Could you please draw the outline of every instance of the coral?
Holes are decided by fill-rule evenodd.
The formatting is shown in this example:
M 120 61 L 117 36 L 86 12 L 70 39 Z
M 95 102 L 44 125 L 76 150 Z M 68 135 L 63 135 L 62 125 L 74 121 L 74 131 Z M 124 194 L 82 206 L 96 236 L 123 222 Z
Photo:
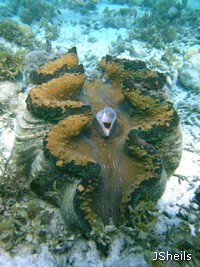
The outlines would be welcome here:
M 26 101 L 28 112 L 23 106 L 18 121 L 14 153 L 17 164 L 25 164 L 32 180 L 31 188 L 44 197 L 59 205 L 68 229 L 81 229 L 88 235 L 98 232 L 94 230 L 97 225 L 108 225 L 111 218 L 117 228 L 124 223 L 131 226 L 132 220 L 132 211 L 142 201 L 157 201 L 164 191 L 167 178 L 171 175 L 178 166 L 181 154 L 181 135 L 179 127 L 179 118 L 171 102 L 166 99 L 166 93 L 164 87 L 166 79 L 163 73 L 149 70 L 144 62 L 140 60 L 130 61 L 106 56 L 101 63 L 102 68 L 111 81 L 105 85 L 101 79 L 85 81 L 85 75 L 80 72 L 76 73 L 76 66 L 69 72 L 40 85 L 30 90 Z M 44 76 L 49 74 L 48 66 L 52 66 L 52 74 L 60 67 L 59 60 L 40 68 Z M 102 127 L 106 127 L 104 133 L 102 137 Z M 23 157 L 28 154 L 28 158 Z
M 135 5 L 139 5 L 144 1 L 142 0 L 131 0 L 127 2 L 126 0 L 110 0 L 109 2 L 113 4 L 126 4 L 130 6 Z
M 200 73 L 199 69 L 199 65 L 200 53 L 198 53 L 193 55 L 189 58 L 187 60 L 186 58 L 183 65 L 179 72 L 180 72 L 179 79 L 180 83 L 184 86 L 185 89 L 189 91 L 194 92 L 198 95 L 200 91 L 200 87 L 198 82 Z
M 14 54 L 13 52 L 7 49 L 0 49 L 0 80 L 10 80 L 15 78 L 20 72 L 22 70 L 23 64 L 24 55 L 23 52 L 19 51 Z
M 64 250 L 64 246 L 68 242 L 69 234 L 65 229 L 56 211 L 49 207 L 44 203 L 40 200 L 35 199 L 29 200 L 26 199 L 25 201 L 16 201 L 10 205 L 10 207 L 6 215 L 0 215 L 0 228 L 1 236 L 0 240 L 1 246 L 5 251 L 15 252 L 17 247 L 24 241 L 31 249 L 32 253 L 40 252 L 41 248 L 39 244 L 44 243 L 48 240 L 48 245 L 50 250 L 53 251 Z M 54 228 L 55 221 L 59 227 Z M 60 236 L 59 241 L 58 236 Z
M 31 47 L 33 40 L 34 35 L 33 34 L 32 30 L 27 26 L 25 25 L 21 25 L 15 21 L 11 19 L 5 19 L 0 22 L 0 36 L 4 37 L 7 41 L 13 42 L 18 45 L 20 46 Z
M 156 22 L 156 24 L 154 23 L 149 24 L 146 28 L 146 26 L 142 26 L 143 29 L 141 31 L 141 28 L 135 31 L 136 32 L 131 31 L 129 34 L 130 39 L 131 38 L 135 38 L 146 42 L 151 46 L 159 48 L 163 48 L 165 46 L 162 44 L 166 43 L 170 43 L 172 42 L 176 39 L 177 35 L 176 32 L 176 28 L 172 26 L 168 26 L 168 24 L 166 23 L 162 23 L 164 27 L 160 27 L 159 22 Z M 158 28 L 159 26 L 159 30 Z
M 29 93 L 29 95 L 26 101 L 27 103 L 27 109 L 31 111 L 35 116 L 40 118 L 44 118 L 48 120 L 53 120 L 64 115 L 67 116 L 81 112 L 85 112 L 90 110 L 91 108 L 81 102 L 73 101 L 73 98 L 76 99 L 76 96 L 79 92 L 83 84 L 85 79 L 85 75 L 79 72 L 77 73 L 68 73 L 61 76 L 59 78 L 50 80 L 50 81 L 32 89 Z M 49 79 L 49 75 L 52 78 L 54 73 L 60 73 L 60 61 L 56 60 L 54 65 L 53 62 L 47 64 L 41 68 L 36 71 L 36 75 L 32 77 L 36 76 L 36 80 L 41 82 L 41 79 L 45 80 L 45 81 Z M 78 66 L 77 71 L 81 70 Z M 53 64 L 55 67 L 50 68 Z
M 123 27 L 125 28 L 129 28 L 131 27 L 133 22 L 134 22 L 134 19 L 137 15 L 137 10 L 133 8 L 128 8 L 124 7 L 117 10 L 115 9 L 111 9 L 107 7 L 103 10 L 103 23 L 105 27 L 111 27 L 116 28 L 118 29 Z M 131 21 L 132 23 L 130 23 Z
M 136 27 L 131 30 L 129 34 L 129 38 L 131 39 L 135 38 L 147 42 L 151 46 L 159 48 L 163 48 L 165 44 L 172 43 L 178 36 L 177 32 L 178 32 L 184 16 L 182 16 L 183 10 L 185 11 L 187 5 L 187 1 L 182 1 L 182 4 L 181 4 L 175 0 L 166 1 L 162 0 L 163 1 L 143 1 L 143 6 L 149 7 L 149 12 L 144 12 L 142 16 L 136 19 Z
M 112 80 L 112 83 L 117 83 L 119 87 L 119 85 L 125 78 L 126 77 L 130 75 L 135 78 L 135 82 L 143 82 L 143 85 L 145 85 L 151 88 L 158 87 L 158 89 L 162 88 L 166 82 L 164 74 L 154 71 L 147 70 L 145 61 L 139 60 L 135 60 L 133 61 L 124 59 L 120 60 L 119 60 L 108 55 L 102 59 L 101 63 L 101 67 L 107 72 L 109 76 Z
M 30 25 L 32 23 L 35 18 L 34 12 L 33 14 L 30 9 L 26 8 L 21 8 L 19 11 L 19 16 L 22 22 Z
M 87 110 L 87 106 L 80 102 L 74 101 L 72 100 L 80 90 L 86 77 L 82 74 L 78 73 L 76 74 L 65 74 L 57 79 L 53 79 L 47 83 L 39 86 L 31 90 L 27 99 L 27 108 L 37 117 L 44 118 L 50 120 L 52 120 L 56 118 L 64 115 L 75 114 L 81 111 Z M 59 102 L 62 101 L 62 103 Z
M 47 135 L 44 140 L 44 152 L 47 157 L 51 157 L 54 160 L 55 164 L 61 168 L 68 168 L 77 175 L 77 169 L 79 169 L 78 176 L 81 176 L 79 173 L 85 172 L 82 176 L 89 175 L 88 173 L 91 165 L 91 171 L 93 168 L 93 164 L 90 163 L 95 162 L 92 156 L 92 152 L 91 154 L 88 150 L 88 154 L 84 155 L 81 153 L 81 150 L 85 151 L 84 143 L 80 142 L 78 145 L 79 148 L 77 152 L 77 142 L 73 142 L 73 139 L 79 135 L 91 120 L 90 116 L 86 116 L 81 114 L 82 115 L 75 115 L 67 117 L 51 128 L 51 131 Z M 74 163 L 77 165 L 74 167 Z M 57 139 L 54 137 L 57 136 Z
M 35 0 L 37 1 L 29 0 L 25 0 L 27 1 L 21 0 L 15 0 L 11 2 L 10 5 L 15 11 L 15 13 L 19 13 L 19 15 L 21 19 L 24 23 L 30 24 L 34 21 L 38 21 L 43 18 L 45 18 L 51 20 L 55 15 L 56 10 L 54 6 L 50 3 L 42 0 Z
M 87 9 L 91 9 L 95 7 L 95 5 L 100 1 L 98 0 L 69 0 L 68 3 L 71 8 L 76 9 L 79 11 L 82 11 L 83 12 L 87 10 Z
M 172 47 L 168 47 L 164 53 L 161 58 L 161 60 L 165 61 L 170 65 L 172 66 L 176 59 L 175 52 L 176 54 L 176 49 Z
M 5 3 L 0 3 L 0 18 L 4 18 L 9 17 L 12 13 L 13 10 L 12 9 L 8 3 L 7 4 L 7 0 Z
M 132 113 L 134 117 L 136 112 L 139 114 L 148 114 L 148 119 L 151 126 L 146 124 L 146 119 L 144 122 L 144 129 L 143 126 L 143 122 L 140 123 L 140 129 L 135 129 L 130 131 L 129 134 L 135 134 L 146 141 L 152 143 L 156 148 L 163 159 L 163 165 L 169 177 L 177 167 L 181 156 L 181 136 L 180 129 L 177 127 L 179 123 L 179 117 L 171 102 L 166 99 L 166 91 L 163 89 L 166 81 L 165 75 L 156 71 L 152 71 L 148 69 L 143 61 L 137 60 L 134 61 L 113 59 L 111 56 L 107 56 L 102 59 L 101 65 L 105 71 L 106 70 L 114 86 L 119 87 L 122 82 L 123 84 L 123 93 L 126 99 L 128 99 L 133 109 Z M 169 154 L 165 153 L 165 147 L 171 142 L 173 145 L 177 137 L 177 141 L 178 141 Z M 162 140 L 165 139 L 165 142 Z
M 78 62 L 77 52 L 75 48 L 71 48 L 66 55 L 64 55 L 56 60 L 52 62 L 47 63 L 41 67 L 31 72 L 30 77 L 29 79 L 31 83 L 37 84 L 41 84 L 47 82 L 52 79 L 55 78 L 56 78 L 67 72 L 73 71 L 73 68 L 77 66 Z
M 48 20 L 44 18 L 40 20 L 39 25 L 39 26 L 44 28 L 45 32 L 45 39 L 51 40 L 55 40 L 59 35 L 60 31 L 60 27 L 59 22 L 54 21 L 52 22 L 46 21 Z
M 32 83 L 43 84 L 39 86 L 32 89 L 29 93 L 29 95 L 26 101 L 28 110 L 30 110 L 37 117 L 44 118 L 48 120 L 54 120 L 54 119 L 64 115 L 66 116 L 78 113 L 82 110 L 82 112 L 90 111 L 90 108 L 82 103 L 81 102 L 73 101 L 73 97 L 75 100 L 84 82 L 85 78 L 83 67 L 82 65 L 77 66 L 78 60 L 75 48 L 71 48 L 67 54 L 61 57 L 54 61 L 47 63 L 41 67 L 36 70 L 32 71 L 30 75 L 30 80 Z M 62 101 L 62 104 L 59 102 Z M 63 73 L 67 73 L 63 75 Z
M 39 0 L 35 1 L 31 0 L 24 1 L 20 0 L 15 0 L 13 1 L 7 1 L 4 5 L 4 14 L 2 14 L 2 17 L 7 17 L 15 15 L 19 16 L 22 22 L 29 25 L 33 23 L 34 22 L 38 23 L 38 27 L 43 27 L 46 33 L 46 37 L 50 40 L 55 39 L 59 34 L 60 26 L 59 28 L 59 23 L 57 23 L 52 19 L 54 18 L 56 14 L 60 13 L 61 12 L 57 9 L 58 3 L 51 3 L 48 1 Z M 0 17 L 1 15 L 1 10 L 0 12 Z M 31 36 L 28 37 L 31 38 Z

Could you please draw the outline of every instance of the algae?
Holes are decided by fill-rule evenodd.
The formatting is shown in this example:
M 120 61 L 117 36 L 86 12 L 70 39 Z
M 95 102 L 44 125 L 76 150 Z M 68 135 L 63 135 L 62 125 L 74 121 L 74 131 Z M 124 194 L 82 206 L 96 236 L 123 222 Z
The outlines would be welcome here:
M 150 47 L 164 48 L 165 44 L 172 43 L 178 37 L 177 33 L 182 25 L 181 23 L 183 15 L 182 15 L 185 10 L 187 6 L 187 1 L 183 0 L 181 4 L 175 0 L 171 0 L 167 1 L 162 0 L 160 1 L 143 1 L 142 6 L 144 7 L 148 7 L 148 11 L 144 12 L 142 16 L 138 17 L 136 20 L 136 30 L 135 28 L 130 31 L 129 36 L 130 40 L 135 38 L 148 43 Z
M 118 29 L 123 27 L 126 28 L 130 28 L 134 22 L 135 19 L 137 15 L 137 10 L 133 8 L 126 8 L 128 7 L 119 8 L 118 10 L 114 9 L 111 9 L 107 7 L 103 10 L 103 23 L 105 27 L 111 27 L 116 28 Z
M 48 203 L 36 198 L 35 194 L 31 193 L 26 177 L 20 177 L 13 173 L 13 177 L 5 177 L 5 182 L 1 177 L 0 206 L 2 207 L 0 215 L 0 246 L 10 253 L 17 254 L 20 245 L 28 246 L 32 249 L 32 253 L 40 253 L 42 243 L 47 245 L 49 251 L 53 254 L 64 254 L 70 257 L 70 252 L 77 239 L 84 244 L 88 244 L 94 241 L 94 248 L 99 252 L 101 260 L 105 260 L 106 257 L 110 257 L 115 249 L 120 245 L 120 255 L 133 255 L 142 252 L 147 263 L 154 264 L 152 251 L 168 251 L 172 254 L 176 253 L 180 255 L 180 251 L 185 251 L 192 254 L 192 259 L 196 264 L 200 261 L 199 239 L 200 235 L 200 223 L 197 219 L 199 215 L 199 208 L 194 205 L 196 198 L 192 200 L 189 208 L 181 207 L 178 215 L 181 223 L 177 225 L 167 226 L 167 230 L 162 235 L 157 229 L 160 220 L 167 221 L 174 217 L 166 212 L 160 212 L 155 204 L 142 201 L 134 210 L 130 208 L 131 217 L 129 221 L 124 223 L 120 228 L 116 227 L 111 220 L 106 226 L 100 221 L 96 221 L 93 228 L 86 238 L 84 231 L 75 236 L 67 231 L 57 209 Z M 194 226 L 195 236 L 191 231 L 191 225 Z M 186 266 L 182 260 L 182 266 Z M 12 173 L 10 170 L 7 175 Z
M 4 49 L 0 48 L 0 81 L 5 80 L 12 80 L 16 78 L 16 77 L 21 71 L 23 67 L 24 53 L 23 51 L 18 51 L 15 53 L 8 49 Z
M 30 24 L 34 21 L 38 21 L 43 18 L 50 20 L 55 16 L 57 10 L 51 3 L 41 0 L 15 0 L 10 2 L 10 5 L 13 9 L 15 14 L 17 14 L 18 13 L 21 19 L 24 23 Z
M 130 1 L 124 0 L 110 0 L 109 2 L 112 4 L 120 4 L 125 5 L 126 4 L 130 6 L 136 5 L 140 5 L 143 1 L 144 0 L 128 0 Z
M 19 46 L 23 46 L 29 48 L 31 48 L 34 38 L 34 35 L 31 29 L 26 25 L 20 24 L 17 22 L 11 19 L 2 19 L 4 20 L 0 21 L 0 36 L 5 38 L 6 40 L 14 43 Z
M 100 1 L 98 0 L 68 0 L 67 3 L 70 8 L 74 9 L 83 13 L 85 13 L 87 10 L 94 9 L 96 4 Z
M 177 61 L 177 57 L 175 56 L 176 50 L 174 47 L 168 47 L 164 52 L 161 58 L 161 60 L 165 61 L 166 62 L 170 65 L 173 66 L 174 62 Z
M 31 248 L 33 253 L 40 252 L 41 247 L 40 247 L 42 243 L 48 243 L 49 249 L 51 251 L 58 253 L 64 252 L 69 236 L 70 236 L 65 229 L 64 225 L 62 223 L 53 207 L 49 208 L 43 203 L 33 198 L 30 200 L 26 199 L 22 201 L 19 201 L 9 207 L 6 214 L 0 216 L 0 231 L 1 235 L 0 240 L 1 246 L 7 251 L 14 253 L 17 251 L 17 246 L 23 243 L 32 247 Z M 58 228 L 54 225 L 53 221 L 57 221 Z

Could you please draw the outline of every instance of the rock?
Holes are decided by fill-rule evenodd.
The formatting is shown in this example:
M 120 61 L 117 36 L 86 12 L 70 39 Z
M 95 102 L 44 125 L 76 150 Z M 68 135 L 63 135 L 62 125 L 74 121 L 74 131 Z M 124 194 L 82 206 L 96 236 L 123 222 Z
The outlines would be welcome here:
M 186 90 L 193 92 L 198 93 L 200 92 L 200 82 L 199 84 L 200 78 L 200 53 L 199 53 L 191 56 L 188 60 L 184 62 L 182 69 L 180 70 L 180 74 L 179 79 L 180 83 L 184 86 Z

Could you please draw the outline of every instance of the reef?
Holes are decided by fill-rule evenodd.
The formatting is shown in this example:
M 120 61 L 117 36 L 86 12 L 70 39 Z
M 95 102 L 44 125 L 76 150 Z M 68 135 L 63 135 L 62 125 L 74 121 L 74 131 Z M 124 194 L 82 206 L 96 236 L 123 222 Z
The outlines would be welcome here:
M 19 51 L 15 53 L 14 53 L 10 50 L 3 47 L 1 48 L 0 49 L 0 81 L 5 80 L 11 80 L 15 78 L 21 71 L 23 67 L 23 64 L 24 56 L 23 52 Z
M 135 5 L 139 5 L 144 1 L 142 0 L 131 0 L 127 2 L 126 0 L 110 0 L 108 1 L 112 4 L 117 4 L 126 5 L 124 4 L 131 6 Z
M 44 29 L 46 34 L 44 35 L 48 42 L 51 39 L 55 39 L 59 34 L 59 25 L 53 20 L 56 15 L 61 12 L 58 9 L 58 3 L 49 3 L 52 1 L 48 1 L 39 0 L 35 1 L 31 0 L 16 0 L 12 1 L 7 1 L 1 7 L 0 14 L 0 18 L 6 18 L 16 16 L 18 16 L 25 25 L 17 25 L 23 30 L 28 34 L 28 28 L 31 34 L 31 29 L 27 26 L 33 23 L 38 24 L 39 27 Z M 6 33 L 7 31 L 9 36 L 11 31 L 13 27 L 18 27 L 15 25 L 10 25 L 11 19 L 6 19 L 7 26 Z M 18 28 L 17 31 L 14 30 L 11 37 L 10 37 L 12 41 L 17 37 L 15 36 L 20 34 Z M 33 42 L 33 32 L 31 36 L 27 36 L 27 39 L 32 39 L 26 41 Z M 18 44 L 24 46 L 22 41 L 18 40 Z M 13 23 L 18 24 L 14 21 Z M 18 38 L 19 40 L 19 35 Z
M 49 81 L 50 80 L 54 78 L 56 78 L 67 72 L 73 71 L 73 68 L 77 66 L 78 60 L 76 48 L 71 48 L 66 55 L 64 55 L 56 60 L 52 62 L 50 62 L 37 69 L 32 71 L 29 78 L 30 82 L 34 84 L 41 84 Z
M 180 82 L 184 87 L 187 91 L 191 91 L 197 94 L 199 94 L 200 90 L 200 87 L 198 82 L 200 73 L 199 68 L 199 64 L 200 54 L 198 50 L 194 50 L 194 54 L 193 54 L 190 56 L 189 54 L 187 59 L 185 56 L 185 60 L 182 67 L 179 71 L 179 80 Z
M 138 17 L 136 21 L 135 20 L 136 27 L 130 31 L 129 36 L 130 40 L 134 38 L 147 42 L 150 47 L 164 48 L 166 44 L 171 43 L 179 37 L 177 33 L 183 30 L 180 27 L 181 25 L 186 24 L 186 19 L 185 10 L 187 6 L 187 0 L 183 0 L 181 4 L 179 1 L 174 0 L 168 1 L 160 0 L 162 1 L 154 1 L 144 0 L 141 5 L 148 8 L 146 12 L 144 12 L 142 16 Z M 187 18 L 188 20 L 191 16 L 187 13 Z M 182 15 L 184 11 L 184 16 Z
M 111 9 L 107 7 L 103 10 L 103 23 L 105 27 L 111 27 L 119 29 L 120 28 L 128 28 L 132 27 L 132 26 L 130 22 L 131 20 L 132 22 L 137 15 L 137 10 L 133 8 L 130 8 L 132 9 L 125 7 L 117 9 L 119 10 L 113 9 Z
M 82 0 L 69 0 L 68 3 L 69 7 L 70 7 L 77 10 L 81 12 L 85 12 L 89 9 L 93 9 L 95 6 L 99 1 L 100 0 L 84 0 L 86 1 Z
M 31 48 L 33 40 L 34 40 L 34 35 L 31 29 L 26 25 L 22 25 L 15 21 L 11 19 L 4 19 L 0 21 L 0 36 L 5 38 L 6 41 L 12 42 L 19 46 L 30 48 Z
M 18 114 L 14 155 L 16 166 L 23 165 L 25 173 L 29 175 L 31 189 L 53 203 L 59 205 L 68 229 L 82 229 L 87 235 L 101 222 L 107 226 L 112 219 L 117 228 L 124 223 L 131 224 L 132 212 L 142 201 L 155 202 L 163 195 L 166 182 L 178 166 L 181 157 L 182 143 L 178 115 L 173 105 L 168 99 L 165 87 L 166 78 L 164 74 L 148 69 L 144 61 L 138 60 L 117 59 L 107 55 L 100 63 L 104 74 L 103 79 L 87 80 L 82 65 L 78 65 L 78 58 L 74 47 L 64 57 L 47 64 L 34 71 L 30 76 L 32 81 L 40 84 L 27 90 L 28 96 L 20 101 L 21 107 Z
M 56 12 L 56 10 L 53 4 L 51 4 L 48 0 L 48 2 L 41 0 L 35 0 L 37 1 L 29 0 L 15 0 L 13 1 L 8 1 L 8 6 L 12 11 L 13 14 L 18 15 L 23 22 L 27 24 L 31 24 L 34 21 L 38 21 L 42 19 L 43 18 L 48 20 L 53 18 Z

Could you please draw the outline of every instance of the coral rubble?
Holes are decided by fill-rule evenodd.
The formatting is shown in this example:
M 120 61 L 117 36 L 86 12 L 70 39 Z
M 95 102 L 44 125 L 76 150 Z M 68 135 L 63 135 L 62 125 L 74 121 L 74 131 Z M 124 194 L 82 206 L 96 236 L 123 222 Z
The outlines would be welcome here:
M 18 118 L 18 130 L 15 148 L 16 161 L 26 162 L 32 179 L 31 186 L 33 190 L 60 205 L 62 214 L 69 229 L 79 228 L 85 230 L 89 234 L 91 230 L 95 228 L 99 221 L 109 225 L 110 217 L 117 227 L 124 223 L 130 224 L 131 212 L 141 201 L 157 201 L 164 191 L 167 179 L 178 166 L 181 155 L 181 133 L 179 127 L 179 118 L 172 104 L 166 97 L 164 86 L 166 80 L 164 74 L 149 70 L 144 62 L 139 60 L 131 61 L 124 59 L 120 60 L 107 56 L 102 59 L 101 65 L 111 82 L 106 84 L 100 79 L 86 81 L 82 66 L 77 66 L 78 60 L 73 48 L 66 56 L 68 64 L 60 58 L 36 70 L 33 75 L 42 84 L 31 89 L 26 100 L 28 112 L 22 108 L 21 117 Z M 105 131 L 112 130 L 109 135 L 102 135 L 98 127 L 106 127 Z M 24 151 L 31 151 L 29 158 L 23 159 Z M 62 65 L 66 66 L 61 72 Z M 27 147 L 23 148 L 26 141 Z

